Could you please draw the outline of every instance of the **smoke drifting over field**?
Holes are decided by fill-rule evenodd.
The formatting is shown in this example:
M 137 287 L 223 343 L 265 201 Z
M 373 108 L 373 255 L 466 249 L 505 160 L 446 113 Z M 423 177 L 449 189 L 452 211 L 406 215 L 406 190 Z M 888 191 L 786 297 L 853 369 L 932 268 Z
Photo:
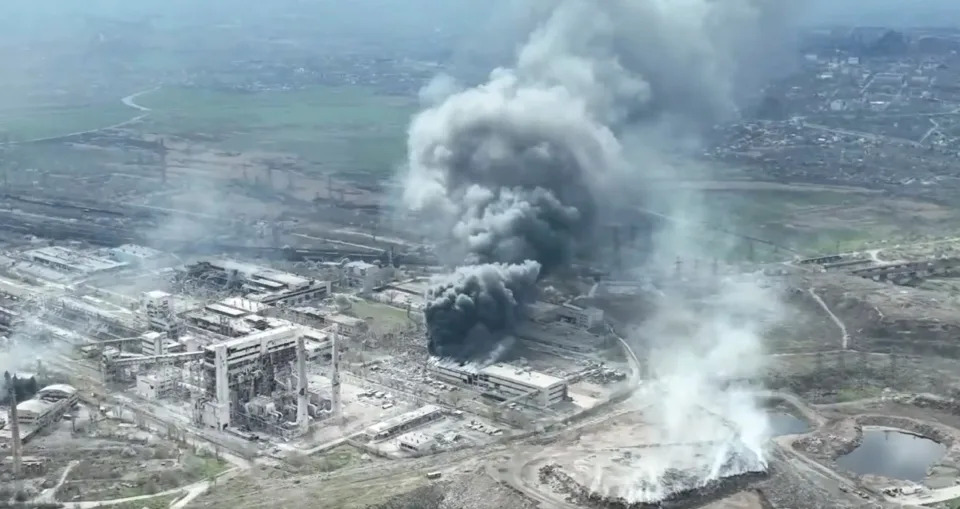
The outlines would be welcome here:
M 605 201 L 624 198 L 613 191 L 619 182 L 645 175 L 644 162 L 630 160 L 621 140 L 638 126 L 656 125 L 665 120 L 682 125 L 703 125 L 736 115 L 735 91 L 746 75 L 737 58 L 756 56 L 771 19 L 780 12 L 779 2 L 755 0 L 603 0 L 541 0 L 531 12 L 544 12 L 544 19 L 521 48 L 513 67 L 494 70 L 485 84 L 446 95 L 450 82 L 436 82 L 422 94 L 431 101 L 444 98 L 417 116 L 410 125 L 404 201 L 411 208 L 435 220 L 434 231 L 450 232 L 445 240 L 467 264 L 538 262 L 541 276 L 566 263 L 591 236 Z M 506 313 L 493 322 L 510 324 L 519 311 L 501 306 L 502 297 L 484 294 L 485 288 L 516 287 L 507 280 L 498 285 L 484 284 L 470 298 L 480 311 L 466 314 L 453 308 L 461 285 L 446 282 L 426 306 L 433 350 L 455 357 L 467 357 L 456 349 L 465 345 L 463 334 L 497 313 Z M 492 279 L 512 273 L 501 268 L 487 273 Z M 431 317 L 444 317 L 445 325 L 430 324 Z M 524 301 L 514 296 L 515 307 Z M 451 320 L 466 320 L 453 327 Z

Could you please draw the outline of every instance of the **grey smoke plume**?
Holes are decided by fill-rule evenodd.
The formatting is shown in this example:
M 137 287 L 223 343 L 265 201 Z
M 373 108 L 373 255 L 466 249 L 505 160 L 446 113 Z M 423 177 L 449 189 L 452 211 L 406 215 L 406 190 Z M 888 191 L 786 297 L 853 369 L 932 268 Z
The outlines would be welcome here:
M 415 117 L 408 132 L 408 167 L 403 197 L 407 205 L 433 221 L 433 231 L 449 232 L 447 243 L 452 243 L 467 263 L 520 263 L 530 259 L 540 263 L 542 275 L 567 262 L 589 237 L 602 210 L 601 203 L 622 197 L 613 192 L 616 183 L 642 175 L 644 170 L 626 159 L 621 139 L 634 128 L 667 120 L 683 124 L 708 124 L 737 114 L 735 89 L 745 79 L 738 58 L 758 56 L 759 41 L 782 8 L 776 0 L 540 0 L 532 11 L 546 16 L 521 49 L 514 67 L 494 70 L 485 84 L 455 93 Z M 433 350 L 443 344 L 462 345 L 463 337 L 445 335 L 450 331 L 471 329 L 472 323 L 432 327 L 430 309 L 443 303 L 428 302 L 427 307 Z M 501 308 L 512 317 L 518 311 Z M 457 317 L 469 319 L 471 314 L 457 313 Z
M 500 264 L 490 264 L 462 267 L 452 275 L 428 290 L 427 298 L 429 303 L 425 310 L 430 341 L 429 350 L 432 355 L 464 361 L 486 355 L 493 351 L 514 326 L 518 315 L 518 305 L 534 292 L 540 269 L 538 262 L 528 261 L 518 265 Z

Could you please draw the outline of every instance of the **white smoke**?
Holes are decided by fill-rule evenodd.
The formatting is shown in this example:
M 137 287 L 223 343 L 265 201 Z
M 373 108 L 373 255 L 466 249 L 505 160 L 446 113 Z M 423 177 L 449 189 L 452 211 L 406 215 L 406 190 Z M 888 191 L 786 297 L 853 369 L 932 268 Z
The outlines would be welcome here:
M 764 362 L 764 350 L 761 333 L 762 326 L 779 315 L 779 302 L 776 294 L 758 282 L 754 274 L 721 280 L 715 293 L 706 301 L 692 299 L 686 296 L 668 293 L 658 309 L 631 340 L 649 367 L 649 381 L 640 393 L 644 417 L 655 430 L 658 447 L 648 450 L 632 463 L 630 479 L 598 480 L 596 484 L 605 486 L 630 502 L 656 502 L 680 491 L 701 487 L 720 478 L 767 470 L 767 448 L 771 433 L 768 415 L 759 403 L 754 382 Z
M 421 104 L 425 106 L 433 106 L 441 103 L 451 96 L 461 91 L 462 88 L 455 78 L 445 73 L 441 73 L 433 78 L 427 85 L 421 88 L 418 95 Z

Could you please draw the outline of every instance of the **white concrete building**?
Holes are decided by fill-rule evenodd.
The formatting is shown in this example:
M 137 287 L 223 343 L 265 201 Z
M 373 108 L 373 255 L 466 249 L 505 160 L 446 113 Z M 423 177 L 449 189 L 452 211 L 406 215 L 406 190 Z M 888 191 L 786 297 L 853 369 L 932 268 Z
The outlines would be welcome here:
M 169 293 L 161 291 L 152 291 L 141 294 L 140 303 L 140 312 L 141 318 L 151 330 L 175 335 L 176 330 L 178 326 L 174 305 L 173 296 Z
M 603 319 L 603 311 L 597 308 L 593 308 L 589 307 L 585 308 L 569 304 L 562 304 L 558 309 L 560 321 L 566 322 L 576 326 L 582 329 L 590 329 L 602 323 Z
M 531 320 L 542 323 L 548 323 L 558 321 L 570 324 L 585 330 L 590 329 L 601 324 L 604 316 L 601 309 L 590 307 L 585 308 L 571 304 L 554 304 L 546 302 L 538 301 L 526 306 L 527 317 Z
M 39 429 L 57 421 L 78 403 L 79 399 L 76 388 L 65 384 L 56 384 L 40 389 L 34 399 L 23 401 L 17 405 L 18 419 L 19 423 Z
M 155 356 L 164 355 L 166 353 L 166 337 L 163 333 L 155 331 L 150 331 L 141 335 L 141 354 L 145 356 Z
M 324 318 L 325 322 L 335 325 L 338 333 L 349 338 L 353 338 L 367 330 L 367 325 L 365 321 L 359 318 L 341 314 L 331 314 Z
M 168 397 L 174 394 L 176 390 L 179 377 L 178 373 L 173 369 L 163 369 L 155 372 L 140 374 L 137 375 L 137 381 L 136 390 L 137 394 L 146 399 L 154 400 Z
M 371 440 L 383 440 L 391 437 L 429 422 L 440 419 L 443 415 L 442 409 L 434 405 L 426 405 L 418 409 L 386 420 L 371 426 L 365 430 L 366 437 Z
M 123 263 L 138 266 L 149 260 L 158 259 L 164 254 L 156 249 L 144 246 L 132 244 L 125 244 L 108 250 L 110 256 L 115 259 Z
M 350 261 L 345 264 L 343 268 L 346 282 L 348 286 L 361 288 L 363 292 L 369 292 L 375 289 L 385 287 L 393 278 L 395 270 L 391 267 L 381 267 L 378 265 L 363 261 Z
M 455 363 L 440 362 L 431 363 L 429 369 L 434 376 L 443 381 L 477 386 L 483 393 L 500 400 L 517 399 L 530 401 L 540 407 L 549 407 L 564 401 L 567 397 L 568 386 L 565 380 L 543 373 L 499 363 L 480 368 L 468 365 L 462 366 Z
M 398 439 L 398 445 L 400 449 L 412 452 L 419 453 L 427 452 L 435 444 L 435 440 L 431 437 L 421 432 L 411 432 L 401 435 Z

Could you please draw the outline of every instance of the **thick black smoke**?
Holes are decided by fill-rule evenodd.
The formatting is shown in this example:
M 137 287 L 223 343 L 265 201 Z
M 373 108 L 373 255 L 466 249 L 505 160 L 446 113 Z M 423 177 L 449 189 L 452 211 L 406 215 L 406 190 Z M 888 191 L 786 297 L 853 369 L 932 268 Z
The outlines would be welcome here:
M 533 293 L 524 290 L 538 277 L 568 262 L 578 246 L 587 244 L 601 210 L 610 199 L 631 199 L 616 192 L 615 183 L 644 173 L 642 161 L 628 163 L 621 140 L 636 125 L 664 120 L 709 123 L 735 114 L 735 94 L 741 73 L 737 57 L 755 55 L 771 14 L 780 11 L 781 0 L 531 0 L 547 15 L 519 52 L 514 68 L 494 70 L 486 84 L 457 92 L 453 86 L 443 86 L 444 94 L 427 94 L 437 102 L 414 119 L 409 129 L 405 203 L 433 222 L 434 231 L 449 232 L 444 244 L 458 247 L 460 259 L 469 264 L 507 263 L 519 266 L 491 265 L 463 269 L 429 292 L 426 313 L 431 349 L 436 355 L 463 358 L 484 353 L 515 322 L 520 304 Z M 538 271 L 530 271 L 529 260 L 537 262 Z M 492 331 L 476 336 L 480 325 Z
M 430 289 L 427 295 L 429 303 L 425 311 L 429 337 L 429 350 L 432 355 L 464 361 L 488 356 L 512 329 L 519 317 L 519 305 L 533 295 L 541 266 L 535 261 L 527 261 L 521 264 L 486 264 L 462 267 L 446 280 Z

